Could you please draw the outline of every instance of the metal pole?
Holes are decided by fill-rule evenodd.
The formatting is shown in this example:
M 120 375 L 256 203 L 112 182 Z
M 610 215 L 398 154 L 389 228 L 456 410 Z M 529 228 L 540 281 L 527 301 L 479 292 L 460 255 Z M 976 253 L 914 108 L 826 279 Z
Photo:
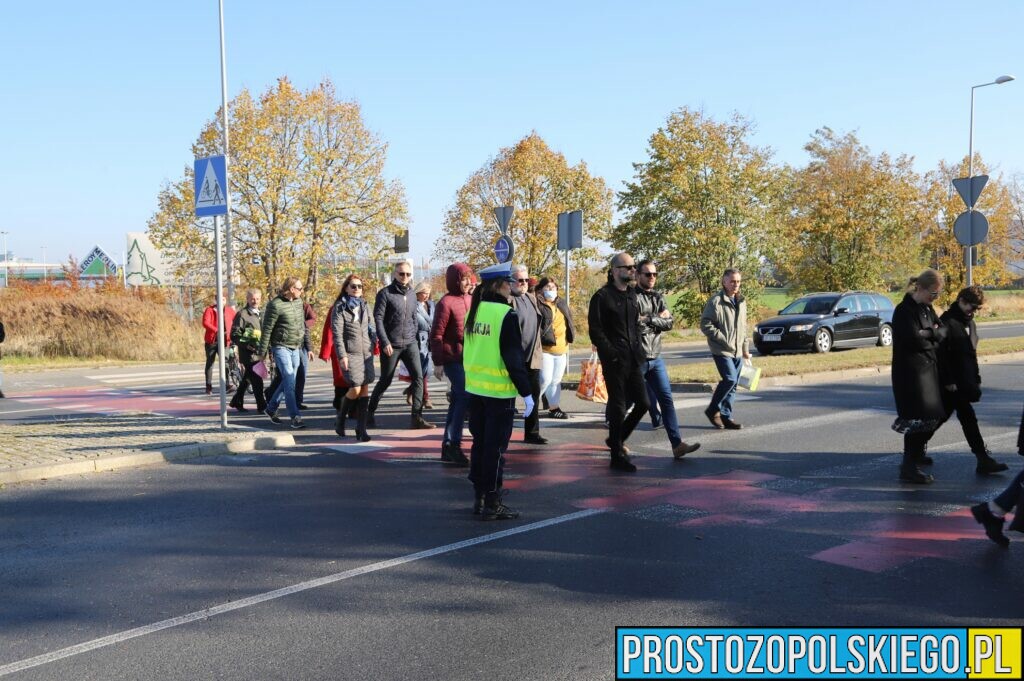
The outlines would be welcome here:
M 4 288 L 7 288 L 9 284 L 9 270 L 8 255 L 6 239 L 9 232 L 7 231 L 1 231 L 0 235 L 2 235 L 4 264 Z
M 231 204 L 230 195 L 230 169 L 229 146 L 228 108 L 224 23 L 223 0 L 218 0 L 220 25 L 221 73 L 222 105 L 223 151 L 225 159 L 225 199 L 227 212 L 225 216 L 226 262 L 228 277 L 228 302 L 234 302 L 235 298 L 234 279 L 233 244 L 230 215 Z
M 971 96 L 969 138 L 968 169 L 968 186 L 971 187 L 971 179 L 973 176 L 973 127 L 974 105 L 974 95 L 975 87 L 971 87 Z M 966 270 L 966 286 L 970 287 L 973 283 L 973 245 L 969 245 L 965 247 L 964 253 Z M 973 213 L 973 206 L 969 206 L 968 211 Z M 971 235 L 971 241 L 973 241 L 973 229 Z
M 567 248 L 565 252 L 565 288 L 564 292 L 565 302 L 568 307 L 570 305 L 569 298 L 570 293 L 569 289 L 570 285 L 570 249 Z
M 42 261 L 42 265 L 43 281 L 46 282 L 47 280 L 47 272 L 46 259 L 47 261 L 46 252 L 46 248 L 44 245 L 41 249 L 43 254 Z
M 221 255 L 222 239 L 219 217 L 214 216 L 215 254 L 215 275 L 217 319 L 218 370 L 220 405 L 220 420 L 222 429 L 228 429 L 227 414 L 227 403 L 225 377 L 226 364 L 225 359 L 224 313 L 223 278 Z

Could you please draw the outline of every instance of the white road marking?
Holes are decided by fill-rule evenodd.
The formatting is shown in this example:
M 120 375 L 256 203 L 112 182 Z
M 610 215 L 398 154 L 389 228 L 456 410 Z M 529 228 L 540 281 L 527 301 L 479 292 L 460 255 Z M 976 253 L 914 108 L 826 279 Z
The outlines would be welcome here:
M 52 407 L 45 407 L 25 409 L 0 411 L 0 416 L 11 414 L 22 413 L 45 411 L 49 411 L 56 408 L 51 406 Z
M 0 666 L 0 676 L 15 673 L 157 632 L 281 598 L 297 593 L 347 580 L 356 577 L 509 537 L 603 513 L 605 509 L 588 509 L 572 513 L 406 555 L 333 574 L 213 607 L 122 632 L 4 665 Z

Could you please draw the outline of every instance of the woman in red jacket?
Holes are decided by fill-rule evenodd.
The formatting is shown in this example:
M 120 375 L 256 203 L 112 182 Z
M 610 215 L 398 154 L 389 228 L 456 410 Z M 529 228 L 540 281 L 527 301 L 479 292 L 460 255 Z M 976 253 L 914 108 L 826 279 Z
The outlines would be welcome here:
M 442 463 L 468 467 L 469 461 L 461 449 L 463 425 L 468 404 L 468 396 L 465 389 L 465 374 L 463 363 L 464 323 L 471 304 L 470 290 L 474 277 L 469 266 L 463 263 L 455 263 L 447 267 L 446 282 L 447 293 L 436 303 L 428 342 L 437 379 L 446 375 L 451 384 L 451 397 L 447 414 L 441 454 Z
M 217 310 L 216 299 L 204 310 L 202 319 L 206 360 L 205 367 L 205 394 L 212 394 L 212 367 L 216 359 L 218 350 L 217 333 Z M 225 348 L 230 347 L 230 333 L 235 315 L 235 310 L 227 302 L 222 292 L 222 298 L 224 309 L 224 326 Z M 228 391 L 234 388 L 229 386 Z

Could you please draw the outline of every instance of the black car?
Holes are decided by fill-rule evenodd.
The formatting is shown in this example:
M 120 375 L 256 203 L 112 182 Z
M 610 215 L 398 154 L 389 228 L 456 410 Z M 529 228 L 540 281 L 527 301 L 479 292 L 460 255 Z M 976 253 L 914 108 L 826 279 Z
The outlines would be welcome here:
M 892 344 L 892 329 L 891 324 L 894 305 L 888 297 L 879 293 L 860 291 L 842 293 L 814 293 L 799 298 L 780 311 L 778 316 L 759 322 L 754 329 L 754 343 L 760 355 L 768 355 L 777 350 L 812 350 L 825 354 L 835 346 L 863 345 L 869 342 L 886 347 Z

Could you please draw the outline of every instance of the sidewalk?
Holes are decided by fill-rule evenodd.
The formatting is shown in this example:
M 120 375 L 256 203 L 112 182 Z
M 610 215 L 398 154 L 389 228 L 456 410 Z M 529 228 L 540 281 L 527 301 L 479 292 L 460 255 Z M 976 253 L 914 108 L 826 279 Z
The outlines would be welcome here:
M 294 440 L 290 432 L 277 433 L 237 427 L 224 431 L 216 420 L 205 418 L 188 419 L 154 415 L 140 412 L 99 417 L 65 418 L 13 423 L 0 430 L 0 485 L 62 476 L 189 459 L 197 457 L 294 446 Z

